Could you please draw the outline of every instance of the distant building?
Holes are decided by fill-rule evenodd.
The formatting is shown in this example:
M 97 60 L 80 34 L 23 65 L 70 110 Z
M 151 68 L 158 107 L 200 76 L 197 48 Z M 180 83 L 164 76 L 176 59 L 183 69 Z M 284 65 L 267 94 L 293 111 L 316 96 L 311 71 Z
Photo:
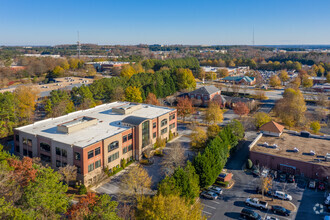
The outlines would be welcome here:
M 319 85 L 315 85 L 312 87 L 310 88 L 317 92 L 323 92 L 325 93 L 330 92 L 330 83 L 324 83 L 326 84 Z
M 204 86 L 193 91 L 187 94 L 190 99 L 194 99 L 199 100 L 201 101 L 201 105 L 205 106 L 217 96 L 220 95 L 221 97 L 221 92 L 218 88 L 213 85 L 209 85 L 211 86 Z
M 322 84 L 326 82 L 327 81 L 326 77 L 308 77 L 313 80 L 313 84 Z
M 102 71 L 110 70 L 114 67 L 118 67 L 120 68 L 125 65 L 129 65 L 131 63 L 129 62 L 123 62 L 107 61 L 102 61 L 98 62 L 87 62 L 86 65 L 93 65 L 95 69 L 99 72 L 104 72 Z
M 24 54 L 24 56 L 31 57 L 46 57 L 57 58 L 61 58 L 61 56 L 59 55 L 43 54 Z
M 273 121 L 271 121 L 261 126 L 259 130 L 261 130 L 259 131 L 265 135 L 280 137 L 283 132 L 284 128 L 285 127 Z
M 139 160 L 145 150 L 152 149 L 157 137 L 168 140 L 170 132 L 177 134 L 177 116 L 176 109 L 158 106 L 125 102 L 114 102 L 112 103 L 100 105 L 86 110 L 77 111 L 60 117 L 47 119 L 25 126 L 14 129 L 14 142 L 16 155 L 20 156 L 39 157 L 43 163 L 49 164 L 54 169 L 68 165 L 75 165 L 78 169 L 78 174 L 77 179 L 86 185 L 94 184 L 104 168 L 112 169 L 120 167 L 122 160 Z
M 257 82 L 256 81 L 255 77 L 243 76 L 229 76 L 222 79 L 222 80 L 226 82 L 229 82 L 235 84 L 253 85 Z

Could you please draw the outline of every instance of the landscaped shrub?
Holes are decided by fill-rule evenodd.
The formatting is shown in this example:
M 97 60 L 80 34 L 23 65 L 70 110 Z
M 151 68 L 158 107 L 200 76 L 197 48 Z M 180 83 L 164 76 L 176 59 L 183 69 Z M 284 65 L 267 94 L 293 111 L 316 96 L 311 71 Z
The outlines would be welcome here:
M 249 159 L 248 158 L 246 165 L 247 168 L 250 169 L 253 167 L 253 162 Z
M 87 194 L 87 189 L 85 185 L 83 183 L 79 188 L 78 192 L 79 194 L 80 195 Z
M 127 165 L 126 162 L 126 160 L 124 157 L 121 161 L 121 166 L 124 170 Z

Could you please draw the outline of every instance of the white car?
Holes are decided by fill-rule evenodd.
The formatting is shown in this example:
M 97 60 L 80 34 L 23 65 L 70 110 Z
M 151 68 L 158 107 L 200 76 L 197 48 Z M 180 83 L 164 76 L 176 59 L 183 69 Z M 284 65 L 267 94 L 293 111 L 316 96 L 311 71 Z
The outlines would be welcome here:
M 267 169 L 263 169 L 263 170 L 260 175 L 262 176 L 260 177 L 267 177 L 269 172 L 269 170 Z
M 291 201 L 292 200 L 292 196 L 285 193 L 281 191 L 275 191 L 274 196 L 275 197 L 276 197 L 283 200 L 287 200 Z
M 201 193 L 201 197 L 202 196 L 206 198 L 214 200 L 218 198 L 217 194 L 213 192 L 209 191 L 205 191 Z

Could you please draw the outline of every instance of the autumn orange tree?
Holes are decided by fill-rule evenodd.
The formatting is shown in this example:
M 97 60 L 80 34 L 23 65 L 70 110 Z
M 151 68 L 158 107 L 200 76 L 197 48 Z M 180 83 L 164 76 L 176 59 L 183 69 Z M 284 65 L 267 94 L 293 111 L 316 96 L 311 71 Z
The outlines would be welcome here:
M 158 100 L 157 99 L 156 95 L 153 93 L 149 93 L 147 97 L 146 102 L 148 104 L 154 105 L 158 105 L 160 104 Z
M 15 158 L 9 158 L 8 161 L 9 165 L 13 168 L 13 174 L 12 178 L 23 187 L 27 186 L 29 182 L 34 180 L 36 178 L 37 170 L 37 169 L 33 167 L 33 163 L 31 158 L 27 157 L 25 157 L 21 160 L 19 160 Z
M 179 98 L 177 106 L 178 117 L 179 116 L 183 118 L 183 121 L 185 121 L 185 117 L 186 117 L 194 112 L 194 108 L 192 104 L 192 101 L 188 98 Z
M 234 110 L 235 114 L 239 115 L 240 117 L 248 114 L 250 110 L 249 109 L 246 104 L 242 102 L 237 102 L 239 103 L 235 103 Z

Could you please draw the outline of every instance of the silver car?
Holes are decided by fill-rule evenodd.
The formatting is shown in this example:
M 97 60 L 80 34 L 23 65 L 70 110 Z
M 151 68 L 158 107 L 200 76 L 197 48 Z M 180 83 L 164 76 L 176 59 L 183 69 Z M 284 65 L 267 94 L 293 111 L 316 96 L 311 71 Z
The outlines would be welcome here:
M 208 190 L 215 193 L 219 196 L 223 193 L 223 192 L 222 188 L 215 186 L 211 186 Z
M 217 194 L 211 191 L 204 191 L 201 193 L 201 197 L 202 196 L 206 198 L 214 200 L 218 198 Z

